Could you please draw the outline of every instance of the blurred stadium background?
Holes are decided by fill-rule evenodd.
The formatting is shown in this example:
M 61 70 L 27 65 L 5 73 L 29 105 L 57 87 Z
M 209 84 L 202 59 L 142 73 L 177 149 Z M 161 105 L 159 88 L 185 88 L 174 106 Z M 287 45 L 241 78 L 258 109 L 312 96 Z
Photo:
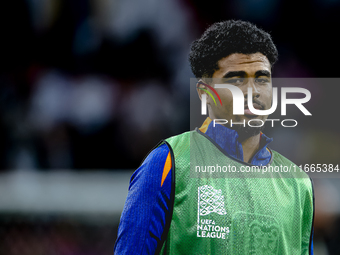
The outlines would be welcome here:
M 200 35 L 209 24 L 226 19 L 243 19 L 253 22 L 271 33 L 280 55 L 273 73 L 273 77 L 300 78 L 321 78 L 339 77 L 339 62 L 340 56 L 338 36 L 340 1 L 334 0 L 291 1 L 275 0 L 208 1 L 182 0 L 14 0 L 0 3 L 0 113 L 0 255 L 42 255 L 53 254 L 77 255 L 112 254 L 120 216 L 127 192 L 129 179 L 148 151 L 162 139 L 189 130 L 189 87 L 192 76 L 187 59 L 190 43 Z M 310 90 L 316 98 L 312 106 L 313 117 L 299 128 L 287 131 L 268 131 L 274 138 L 273 147 L 298 164 L 325 163 L 340 164 L 339 98 L 340 86 L 318 86 Z M 315 179 L 316 210 L 314 243 L 316 255 L 340 254 L 340 179 L 334 178 Z

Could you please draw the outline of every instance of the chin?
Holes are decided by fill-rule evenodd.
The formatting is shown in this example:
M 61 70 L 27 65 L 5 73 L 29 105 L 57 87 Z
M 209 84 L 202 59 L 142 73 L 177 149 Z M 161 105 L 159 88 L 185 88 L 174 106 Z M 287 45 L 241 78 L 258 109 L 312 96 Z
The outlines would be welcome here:
M 264 130 L 264 126 L 260 127 L 253 127 L 245 126 L 247 127 L 239 126 L 234 126 L 233 129 L 238 132 L 239 136 L 245 137 L 249 137 L 258 135 L 259 134 Z
M 262 123 L 259 121 L 251 121 L 251 125 L 255 126 L 259 126 L 257 127 L 252 127 L 248 125 L 248 121 L 252 119 L 256 119 L 260 116 L 254 116 L 254 118 L 248 118 L 246 117 L 241 120 L 239 120 L 239 122 L 243 122 L 245 120 L 246 125 L 245 126 L 241 125 L 233 125 L 233 127 L 229 127 L 232 129 L 238 132 L 240 138 L 241 137 L 246 138 L 258 135 L 259 134 L 264 130 L 265 126 L 265 125 L 260 126 Z M 265 120 L 261 120 L 264 122 L 265 122 Z

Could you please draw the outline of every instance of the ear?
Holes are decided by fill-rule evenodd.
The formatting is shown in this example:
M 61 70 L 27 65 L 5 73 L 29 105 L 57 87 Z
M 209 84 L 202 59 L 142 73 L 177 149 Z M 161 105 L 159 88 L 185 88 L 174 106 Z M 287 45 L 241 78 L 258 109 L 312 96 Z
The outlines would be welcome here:
M 202 99 L 202 94 L 206 94 L 207 98 L 210 96 L 203 90 L 202 89 L 208 90 L 206 89 L 209 89 L 205 86 L 205 82 L 201 79 L 197 82 L 196 87 L 196 89 L 199 97 L 201 101 Z

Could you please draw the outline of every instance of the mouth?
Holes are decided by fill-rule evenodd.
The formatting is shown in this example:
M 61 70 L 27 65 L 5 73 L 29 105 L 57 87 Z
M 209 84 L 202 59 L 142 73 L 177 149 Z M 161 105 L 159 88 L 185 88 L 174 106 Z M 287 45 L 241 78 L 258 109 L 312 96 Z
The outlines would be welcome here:
M 247 116 L 259 116 L 255 114 L 250 111 L 248 106 L 249 105 L 245 104 L 244 109 L 244 115 Z M 259 104 L 254 102 L 253 105 L 254 108 L 258 110 L 263 110 L 264 107 L 263 106 Z

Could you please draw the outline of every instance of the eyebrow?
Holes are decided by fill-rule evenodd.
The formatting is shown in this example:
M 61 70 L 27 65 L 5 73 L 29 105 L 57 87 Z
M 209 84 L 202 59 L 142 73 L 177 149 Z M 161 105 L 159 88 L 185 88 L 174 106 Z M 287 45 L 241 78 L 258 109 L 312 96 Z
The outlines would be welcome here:
M 227 73 L 222 77 L 224 78 L 239 77 L 246 77 L 246 72 L 244 71 L 231 71 Z
M 268 79 L 271 75 L 269 71 L 265 70 L 260 70 L 256 72 L 255 73 L 255 77 L 264 76 L 268 77 Z
M 223 78 L 240 77 L 246 77 L 247 75 L 245 71 L 231 71 L 227 73 L 223 76 Z M 260 70 L 255 72 L 255 77 L 264 76 L 270 77 L 271 75 L 269 71 L 265 70 Z

